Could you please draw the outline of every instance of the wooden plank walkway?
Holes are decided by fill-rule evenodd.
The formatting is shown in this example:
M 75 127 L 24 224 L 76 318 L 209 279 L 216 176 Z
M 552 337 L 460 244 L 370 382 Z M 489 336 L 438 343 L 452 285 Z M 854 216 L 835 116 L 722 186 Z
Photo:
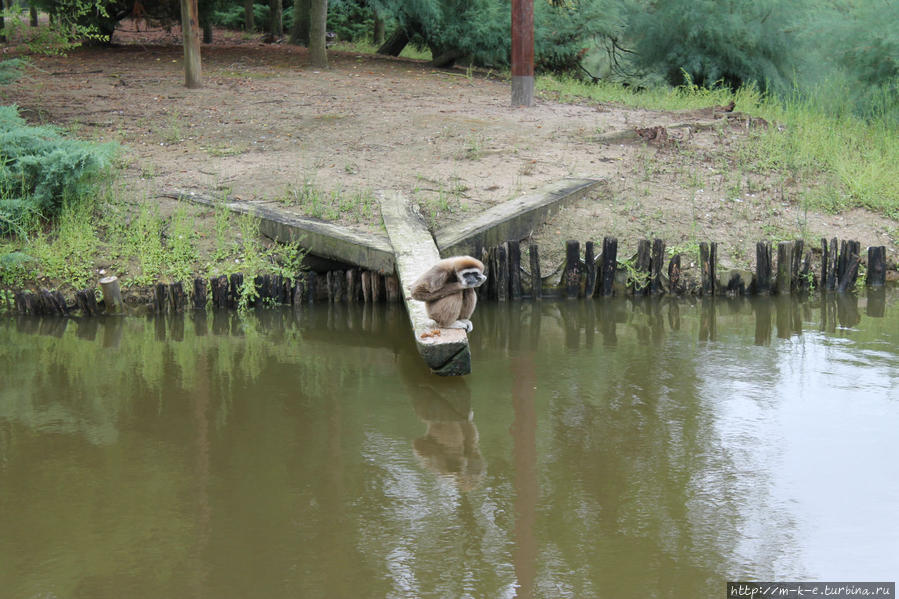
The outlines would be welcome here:
M 418 351 L 433 372 L 442 375 L 463 375 L 471 372 L 471 359 L 467 333 L 461 329 L 435 329 L 426 312 L 424 303 L 410 298 L 410 285 L 429 268 L 441 259 L 438 249 L 424 222 L 413 212 L 403 196 L 394 190 L 378 193 L 383 221 L 393 248 L 400 287 L 414 333 Z

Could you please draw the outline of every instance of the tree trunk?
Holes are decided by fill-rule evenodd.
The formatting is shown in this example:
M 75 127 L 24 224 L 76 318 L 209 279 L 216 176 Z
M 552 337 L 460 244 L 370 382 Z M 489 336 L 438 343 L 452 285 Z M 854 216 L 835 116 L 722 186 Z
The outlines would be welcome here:
M 294 0 L 293 9 L 293 22 L 290 41 L 291 43 L 308 47 L 310 38 L 310 0 Z
M 38 11 L 36 6 L 32 5 L 29 10 L 30 14 L 30 23 L 31 27 L 38 27 L 39 24 L 38 19 Z
M 385 39 L 385 23 L 383 19 L 376 13 L 374 15 L 373 43 L 380 46 L 384 43 Z
M 432 48 L 432 65 L 438 68 L 450 68 L 454 65 L 455 61 L 463 56 L 463 53 L 456 49 L 449 49 L 442 52 L 436 49 Z
M 244 0 L 245 20 L 245 31 L 249 32 L 254 31 L 255 27 L 253 6 L 254 4 L 254 0 Z
M 377 50 L 377 54 L 392 56 L 398 56 L 409 42 L 410 38 L 406 32 L 402 27 L 398 27 L 391 35 Z
M 277 41 L 283 37 L 283 7 L 282 0 L 270 0 L 270 14 L 269 33 L 272 41 Z
M 181 22 L 185 64 L 185 85 L 189 88 L 197 88 L 202 87 L 202 75 L 197 0 L 181 0 Z
M 310 15 L 310 36 L 309 49 L 310 61 L 313 66 L 321 68 L 327 68 L 328 64 L 326 44 L 327 0 L 311 0 Z

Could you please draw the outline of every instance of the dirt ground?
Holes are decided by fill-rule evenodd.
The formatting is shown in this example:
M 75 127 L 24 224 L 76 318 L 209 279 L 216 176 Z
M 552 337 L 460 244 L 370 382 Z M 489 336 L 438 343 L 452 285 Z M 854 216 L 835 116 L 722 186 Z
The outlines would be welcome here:
M 803 181 L 776 181 L 743 171 L 734 152 L 750 129 L 747 120 L 715 111 L 663 112 L 633 109 L 607 104 L 571 104 L 540 96 L 534 109 L 511 108 L 509 82 L 464 70 L 436 70 L 424 62 L 332 51 L 328 70 L 311 68 L 304 49 L 284 44 L 263 44 L 257 37 L 216 31 L 216 44 L 203 47 L 204 88 L 190 91 L 183 86 L 182 53 L 177 30 L 137 33 L 129 22 L 114 36 L 115 48 L 78 49 L 66 57 L 35 57 L 29 76 L 1 90 L 0 101 L 17 104 L 27 120 L 59 124 L 82 138 L 118 141 L 125 146 L 122 185 L 132 202 L 166 202 L 175 189 L 256 202 L 271 202 L 284 209 L 373 230 L 381 228 L 374 195 L 380 189 L 397 189 L 419 205 L 435 227 L 462 219 L 566 176 L 605 178 L 604 189 L 560 214 L 533 235 L 546 258 L 561 258 L 565 239 L 600 240 L 605 235 L 617 235 L 626 253 L 642 238 L 661 237 L 672 247 L 691 248 L 698 241 L 719 241 L 719 261 L 725 266 L 752 266 L 756 240 L 840 238 L 887 246 L 890 264 L 896 261 L 897 222 L 859 209 L 837 214 L 806 212 L 795 198 Z M 634 129 L 665 126 L 668 141 L 644 141 Z

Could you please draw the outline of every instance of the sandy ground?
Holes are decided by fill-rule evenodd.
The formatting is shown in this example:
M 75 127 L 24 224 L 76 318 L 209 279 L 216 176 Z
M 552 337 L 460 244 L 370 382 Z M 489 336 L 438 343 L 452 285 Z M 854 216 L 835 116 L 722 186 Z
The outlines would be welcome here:
M 169 202 L 163 196 L 172 190 L 188 190 L 252 201 L 271 202 L 282 208 L 372 230 L 381 228 L 373 193 L 383 189 L 397 189 L 421 207 L 435 229 L 567 176 L 604 178 L 604 189 L 565 211 L 534 234 L 544 256 L 554 260 L 562 255 L 564 239 L 599 240 L 605 235 L 617 235 L 626 253 L 643 237 L 662 237 L 670 246 L 688 248 L 698 241 L 718 241 L 722 265 L 752 265 L 756 240 L 853 238 L 866 245 L 887 245 L 889 262 L 896 262 L 896 222 L 861 210 L 832 214 L 805 212 L 795 198 L 803 181 L 776 181 L 744 171 L 734 153 L 751 128 L 744 119 L 716 111 L 658 112 L 601 104 L 566 104 L 544 95 L 532 109 L 511 108 L 508 82 L 463 70 L 437 70 L 422 62 L 331 51 L 329 70 L 310 68 L 305 50 L 285 44 L 263 44 L 253 37 L 217 32 L 217 44 L 203 47 L 204 88 L 190 91 L 183 86 L 182 53 L 175 33 L 136 34 L 127 26 L 115 36 L 116 47 L 77 50 L 66 57 L 35 57 L 28 77 L 2 90 L 2 101 L 17 104 L 30 121 L 55 123 L 86 139 L 117 140 L 125 146 L 123 184 L 132 202 Z M 634 129 L 666 126 L 668 141 L 644 141 Z M 356 199 L 365 209 L 348 208 Z

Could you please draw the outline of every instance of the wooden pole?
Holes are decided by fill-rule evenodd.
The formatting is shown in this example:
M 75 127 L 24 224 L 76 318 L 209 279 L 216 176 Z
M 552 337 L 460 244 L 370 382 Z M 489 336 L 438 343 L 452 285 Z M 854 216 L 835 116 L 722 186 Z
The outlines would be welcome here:
M 513 107 L 530 107 L 534 105 L 534 23 L 533 0 L 512 0 L 511 7 L 511 102 Z
M 674 255 L 669 263 L 668 269 L 669 285 L 669 293 L 676 295 L 681 295 L 684 291 L 684 284 L 681 278 L 681 254 L 678 253 Z
M 597 271 L 597 266 L 595 260 L 595 250 L 593 241 L 587 241 L 585 245 L 585 280 L 584 297 L 589 299 L 593 297 L 596 289 Z
M 185 76 L 185 84 L 187 88 L 193 89 L 202 87 L 202 75 L 200 41 L 200 31 L 197 0 L 180 0 L 182 34 L 184 50 Z
M 579 296 L 580 282 L 580 251 L 579 242 L 574 240 L 570 240 L 566 242 L 566 260 L 563 277 L 563 283 L 567 299 L 575 299 Z
M 662 283 L 662 270 L 665 254 L 665 242 L 660 239 L 654 239 L 652 246 L 651 261 L 650 294 L 659 294 L 664 291 Z
M 521 300 L 522 293 L 521 280 L 521 258 L 520 245 L 518 241 L 513 240 L 508 242 L 509 278 L 509 285 L 510 299 L 514 301 Z
M 603 242 L 603 249 L 601 259 L 601 283 L 600 287 L 601 291 L 601 296 L 611 296 L 613 292 L 615 273 L 617 266 L 617 238 L 613 237 L 604 237 Z
M 114 276 L 104 278 L 99 281 L 104 301 L 105 308 L 107 313 L 114 313 L 123 311 L 123 306 L 118 279 Z
M 497 246 L 495 253 L 495 268 L 494 273 L 496 277 L 497 301 L 504 302 L 509 298 L 509 275 L 508 252 L 508 244 L 504 243 Z
M 886 250 L 885 246 L 868 247 L 868 266 L 866 278 L 866 285 L 879 287 L 885 285 L 886 265 Z
M 542 283 L 539 259 L 539 250 L 537 244 L 529 244 L 529 259 L 531 274 L 531 294 L 534 299 L 541 299 L 542 295 Z
M 769 294 L 771 290 L 772 258 L 772 248 L 770 242 L 762 241 L 758 241 L 756 248 L 756 278 L 755 291 L 759 294 Z
M 785 241 L 778 244 L 778 256 L 777 269 L 776 290 L 779 295 L 789 295 L 792 290 L 792 269 L 793 243 Z
M 651 245 L 648 239 L 640 239 L 638 243 L 636 259 L 634 266 L 634 270 L 636 271 L 637 277 L 633 282 L 633 289 L 634 295 L 644 295 L 648 292 L 651 267 Z

